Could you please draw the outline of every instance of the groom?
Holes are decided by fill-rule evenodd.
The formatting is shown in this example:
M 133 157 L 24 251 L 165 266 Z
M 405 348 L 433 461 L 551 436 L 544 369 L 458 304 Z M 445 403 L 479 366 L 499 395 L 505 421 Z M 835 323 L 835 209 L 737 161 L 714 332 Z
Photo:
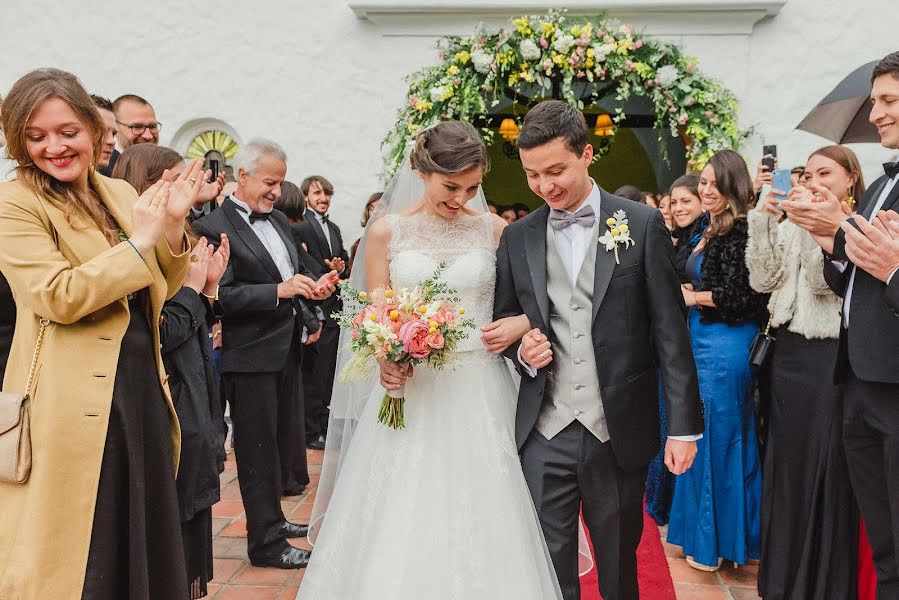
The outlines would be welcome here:
M 544 101 L 527 113 L 517 143 L 529 186 L 547 205 L 505 229 L 498 248 L 495 319 L 526 313 L 534 329 L 505 352 L 522 374 L 516 422 L 516 439 L 525 476 L 534 501 L 565 600 L 578 600 L 578 520 L 581 509 L 594 546 L 601 594 L 605 600 L 638 599 L 636 551 L 642 535 L 644 489 L 647 467 L 660 445 L 657 372 L 661 370 L 669 427 L 664 462 L 675 475 L 691 467 L 705 423 L 670 236 L 657 209 L 611 195 L 597 186 L 587 172 L 594 156 L 583 114 L 563 101 Z M 624 211 L 626 226 L 614 223 L 616 211 Z M 598 239 L 604 236 L 613 240 L 610 247 Z

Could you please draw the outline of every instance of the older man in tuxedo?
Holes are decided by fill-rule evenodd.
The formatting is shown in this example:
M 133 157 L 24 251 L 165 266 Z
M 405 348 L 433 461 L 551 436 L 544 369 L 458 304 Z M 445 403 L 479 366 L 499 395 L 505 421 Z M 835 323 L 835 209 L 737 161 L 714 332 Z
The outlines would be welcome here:
M 851 480 L 866 525 L 876 567 L 878 598 L 899 598 L 899 428 L 899 275 L 899 214 L 899 165 L 887 163 L 884 175 L 870 186 L 857 216 L 848 217 L 833 194 L 822 187 L 815 187 L 821 202 L 782 202 L 781 206 L 793 222 L 809 231 L 831 259 L 847 263 L 846 276 L 836 280 L 843 299 L 843 324 L 835 373 L 837 380 L 846 386 L 843 437 Z M 875 68 L 872 81 L 870 122 L 878 129 L 883 147 L 899 150 L 899 51 L 885 57 Z
M 335 373 L 340 327 L 331 316 L 333 312 L 341 310 L 342 306 L 338 297 L 334 296 L 322 303 L 321 308 L 324 314 L 324 322 L 320 340 L 304 356 L 303 370 L 305 398 L 307 446 L 314 449 L 323 449 L 326 435 L 331 394 Z M 349 259 L 339 227 L 329 219 L 328 212 L 334 192 L 334 186 L 324 176 L 312 175 L 302 181 L 300 188 L 306 200 L 307 208 L 304 221 L 297 225 L 298 236 L 306 246 L 310 257 L 316 262 L 319 271 L 335 270 L 341 279 L 345 279 L 349 273 L 348 265 Z
M 227 271 L 221 280 L 218 298 L 223 314 L 223 379 L 234 425 L 234 440 L 239 483 L 247 517 L 248 554 L 252 565 L 299 569 L 307 565 L 310 553 L 290 546 L 285 539 L 305 536 L 308 527 L 287 522 L 280 506 L 282 479 L 295 453 L 292 448 L 278 448 L 283 431 L 302 431 L 302 401 L 300 367 L 304 341 L 319 334 L 320 321 L 303 317 L 312 313 L 303 304 L 308 300 L 323 301 L 335 291 L 330 281 L 337 273 L 328 272 L 316 283 L 300 263 L 286 216 L 273 208 L 286 174 L 286 154 L 276 143 L 258 138 L 244 145 L 233 160 L 238 180 L 237 190 L 222 203 L 221 208 L 194 222 L 195 232 L 215 241 L 224 232 L 230 239 L 231 256 Z

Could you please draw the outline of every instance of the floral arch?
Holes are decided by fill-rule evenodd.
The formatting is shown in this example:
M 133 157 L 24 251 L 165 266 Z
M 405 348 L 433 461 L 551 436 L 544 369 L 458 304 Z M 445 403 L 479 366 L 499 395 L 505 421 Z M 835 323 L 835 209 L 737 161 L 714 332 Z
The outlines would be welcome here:
M 677 45 L 639 35 L 632 27 L 603 17 L 568 17 L 564 11 L 553 10 L 545 14 L 511 19 L 512 27 L 495 32 L 477 31 L 472 36 L 450 36 L 439 41 L 440 62 L 411 75 L 406 105 L 400 109 L 397 122 L 384 141 L 385 153 L 384 177 L 394 174 L 416 132 L 442 120 L 459 119 L 479 124 L 486 139 L 492 142 L 497 121 L 490 116 L 511 109 L 517 121 L 532 103 L 548 97 L 560 98 L 579 108 L 592 107 L 598 99 L 613 94 L 622 103 L 633 96 L 644 96 L 653 106 L 655 129 L 683 139 L 689 165 L 700 168 L 714 152 L 726 148 L 738 149 L 751 132 L 740 128 L 737 121 L 738 101 L 730 91 L 698 70 L 696 59 L 684 55 Z M 614 135 L 614 127 L 628 119 L 622 108 L 616 108 L 613 114 L 597 123 L 597 130 L 608 124 L 608 135 Z M 503 127 L 507 129 L 513 124 L 503 118 Z

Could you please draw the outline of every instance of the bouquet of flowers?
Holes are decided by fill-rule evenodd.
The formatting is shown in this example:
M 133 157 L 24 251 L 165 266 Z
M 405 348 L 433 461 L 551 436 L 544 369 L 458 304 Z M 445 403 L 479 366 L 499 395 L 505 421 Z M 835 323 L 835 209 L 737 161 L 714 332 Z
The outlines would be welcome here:
M 332 315 L 342 326 L 353 331 L 349 346 L 353 355 L 340 373 L 340 382 L 350 384 L 369 378 L 379 361 L 386 361 L 401 366 L 410 367 L 425 363 L 438 369 L 452 362 L 457 344 L 468 336 L 468 331 L 476 326 L 472 320 L 463 318 L 466 309 L 460 306 L 453 290 L 439 279 L 446 264 L 441 264 L 431 277 L 412 288 L 378 288 L 370 294 L 356 290 L 344 282 L 340 282 L 340 294 L 344 302 L 344 310 Z M 404 388 L 387 391 L 382 400 L 377 421 L 394 429 L 404 429 Z

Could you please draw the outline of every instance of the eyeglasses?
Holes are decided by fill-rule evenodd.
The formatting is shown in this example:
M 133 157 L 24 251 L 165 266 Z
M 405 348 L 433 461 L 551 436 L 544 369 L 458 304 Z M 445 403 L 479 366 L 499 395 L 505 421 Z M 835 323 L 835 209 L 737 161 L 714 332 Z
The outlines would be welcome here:
M 139 136 L 149 129 L 153 134 L 162 129 L 162 123 L 158 122 L 146 124 L 127 124 L 117 120 L 115 122 L 129 128 L 134 135 Z

